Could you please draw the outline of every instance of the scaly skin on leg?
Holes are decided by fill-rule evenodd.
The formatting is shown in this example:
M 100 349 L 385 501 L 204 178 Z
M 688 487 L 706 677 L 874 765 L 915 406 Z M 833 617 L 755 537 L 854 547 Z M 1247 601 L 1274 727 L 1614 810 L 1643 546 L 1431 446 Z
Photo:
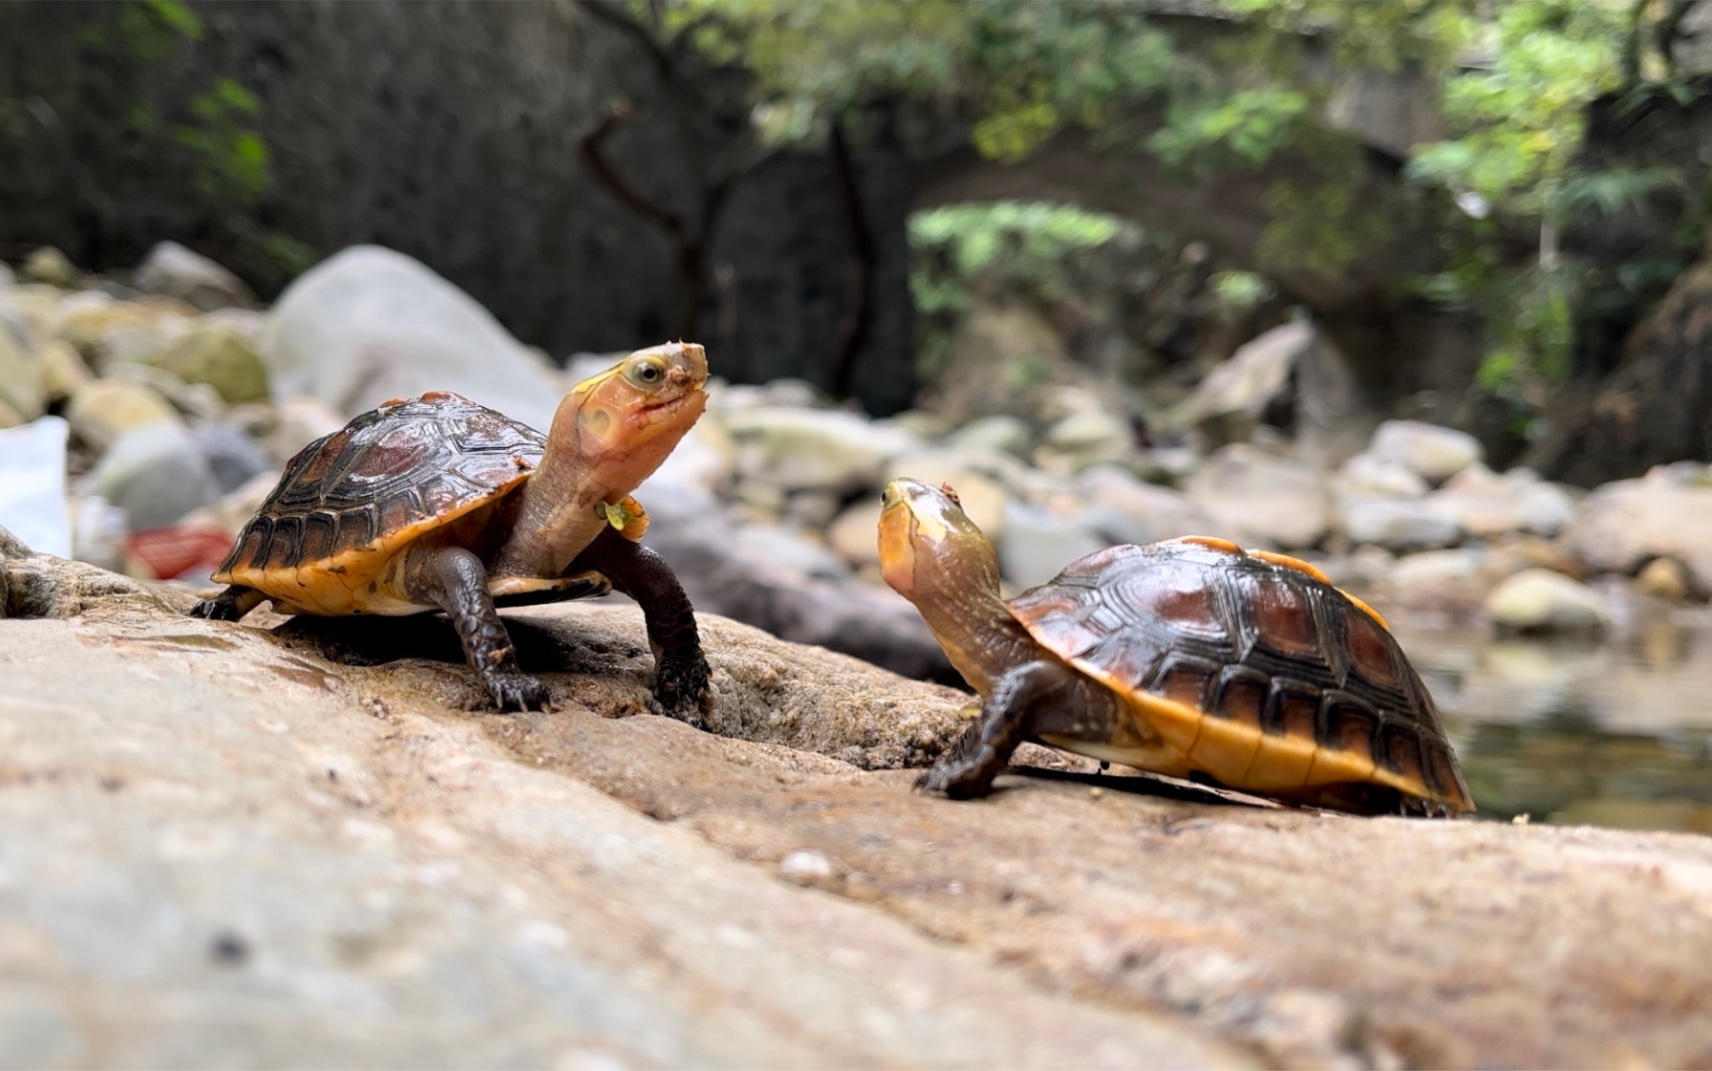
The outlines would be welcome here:
M 1035 660 L 1000 676 L 989 699 L 983 705 L 981 715 L 935 766 L 917 780 L 915 787 L 923 792 L 942 792 L 951 799 L 977 798 L 989 794 L 994 780 L 1004 769 L 1019 744 L 1042 733 L 1070 727 L 1060 713 L 1081 683 L 1076 672 L 1059 663 Z
M 268 598 L 261 591 L 239 585 L 231 585 L 213 599 L 200 601 L 190 610 L 190 615 L 219 621 L 237 621 Z
M 452 622 L 460 638 L 467 661 L 489 691 L 499 711 L 543 709 L 549 698 L 549 690 L 542 681 L 520 672 L 512 643 L 487 589 L 488 573 L 475 553 L 460 547 L 414 547 L 406 564 L 405 586 L 410 597 L 439 605 Z
M 679 581 L 661 556 L 608 528 L 573 562 L 572 569 L 590 568 L 599 570 L 610 580 L 614 589 L 634 599 L 643 610 L 646 630 L 656 659 L 655 697 L 669 714 L 695 727 L 702 728 L 711 671 L 702 650 L 693 608 Z

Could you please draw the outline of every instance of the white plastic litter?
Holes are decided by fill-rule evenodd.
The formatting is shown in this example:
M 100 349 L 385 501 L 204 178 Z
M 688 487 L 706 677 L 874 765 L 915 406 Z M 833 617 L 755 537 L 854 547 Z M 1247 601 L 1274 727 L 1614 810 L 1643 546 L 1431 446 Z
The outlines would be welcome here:
M 46 416 L 20 427 L 0 430 L 0 523 L 33 550 L 68 558 L 72 549 L 71 526 L 66 491 L 68 424 L 60 417 Z

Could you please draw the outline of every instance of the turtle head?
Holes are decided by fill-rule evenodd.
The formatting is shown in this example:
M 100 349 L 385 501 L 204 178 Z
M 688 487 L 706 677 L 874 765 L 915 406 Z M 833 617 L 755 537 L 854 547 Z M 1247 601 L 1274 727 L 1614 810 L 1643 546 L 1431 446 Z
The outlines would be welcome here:
M 993 546 L 963 510 L 954 490 L 902 477 L 889 483 L 883 492 L 878 537 L 882 574 L 888 585 L 915 605 L 952 663 L 971 685 L 984 694 L 991 683 L 1003 670 L 1007 652 L 1020 630 L 1001 601 L 999 564 Z
M 575 462 L 576 470 L 616 495 L 626 494 L 651 475 L 705 410 L 708 367 L 704 348 L 697 343 L 669 343 L 634 352 L 610 368 L 578 384 L 560 404 L 553 423 L 547 452 Z

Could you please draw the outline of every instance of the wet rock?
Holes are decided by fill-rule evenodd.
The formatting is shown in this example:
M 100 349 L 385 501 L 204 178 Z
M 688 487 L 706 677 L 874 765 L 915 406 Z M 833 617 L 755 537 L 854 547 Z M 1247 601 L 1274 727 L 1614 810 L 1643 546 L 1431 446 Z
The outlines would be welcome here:
M 1441 483 L 1481 459 L 1483 452 L 1478 440 L 1464 432 L 1416 421 L 1392 420 L 1379 425 L 1368 450 L 1377 457 L 1402 465 L 1432 483 Z
M 726 426 L 736 445 L 736 469 L 741 478 L 769 484 L 785 490 L 822 490 L 837 494 L 865 489 L 877 485 L 889 459 L 921 448 L 920 440 L 900 429 L 883 427 L 850 413 L 769 406 L 743 408 L 727 415 Z
M 1462 529 L 1454 513 L 1432 501 L 1379 498 L 1342 499 L 1338 506 L 1338 525 L 1351 541 L 1360 544 L 1373 544 L 1395 551 L 1444 548 L 1460 542 Z
M 213 388 L 225 403 L 234 405 L 269 398 L 268 372 L 252 344 L 238 332 L 223 328 L 203 326 L 168 344 L 149 358 L 149 364 L 172 374 L 187 384 L 205 384 Z
M 1686 567 L 1694 593 L 1702 597 L 1712 593 L 1712 484 L 1705 483 L 1698 467 L 1659 466 L 1640 479 L 1618 481 L 1596 489 L 1581 502 L 1563 534 L 1566 545 L 1597 571 L 1632 573 L 1654 557 L 1671 557 Z
M 1186 495 L 1173 489 L 1141 481 L 1117 466 L 1101 465 L 1086 470 L 1077 478 L 1076 493 L 1086 506 L 1086 520 L 1110 543 L 1144 543 L 1187 535 L 1211 533 L 1217 523 Z
M 65 420 L 49 416 L 18 427 L 0 429 L 0 524 L 11 530 L 20 541 L 43 552 L 63 557 L 70 555 L 72 546 L 66 482 L 68 429 Z
M 57 404 L 62 404 L 95 379 L 94 373 L 74 347 L 60 339 L 53 339 L 44 344 L 34 357 L 45 399 Z
M 1712 1043 L 1702 920 L 1712 843 L 1698 836 L 1472 822 L 1366 820 L 1242 806 L 1137 777 L 1008 773 L 989 800 L 961 805 L 908 792 L 913 773 L 887 767 L 929 761 L 957 734 L 959 696 L 706 617 L 719 735 L 646 714 L 646 643 L 635 611 L 577 604 L 512 614 L 528 656 L 580 650 L 591 666 L 547 675 L 559 708 L 544 714 L 477 718 L 444 702 L 468 677 L 443 621 L 373 621 L 339 641 L 325 628 L 265 629 L 191 620 L 113 601 L 75 621 L 9 622 L 3 660 L 11 685 L 0 696 L 11 776 L 0 802 L 6 864 L 31 876 L 7 889 L 8 985 L 0 1026 L 20 1064 L 70 1063 L 96 1049 L 116 1063 L 527 1064 L 878 1066 L 1515 1066 L 1695 1064 Z M 418 626 L 412 648 L 385 650 L 377 637 Z
M 89 383 L 74 395 L 66 411 L 71 430 L 81 440 L 97 451 L 105 451 L 118 439 L 130 431 L 153 424 L 178 425 L 179 416 L 171 404 L 156 391 L 140 383 L 124 379 L 104 379 Z
M 137 427 L 116 439 L 86 480 L 87 492 L 99 495 L 125 511 L 131 531 L 164 526 L 219 498 L 222 489 L 207 457 L 192 434 L 178 423 L 154 423 Z
M 537 428 L 547 428 L 563 392 L 555 371 L 511 337 L 492 315 L 462 291 L 408 256 L 372 245 L 343 250 L 295 280 L 274 307 L 259 351 L 270 370 L 275 396 L 310 395 L 323 400 L 348 419 L 393 397 L 413 397 L 431 389 L 458 392 Z
M 0 403 L 4 403 L 24 421 L 34 420 L 45 412 L 46 395 L 39 370 L 21 343 L 10 331 L 0 328 Z
M 1318 468 L 1263 452 L 1246 444 L 1233 444 L 1214 453 L 1188 480 L 1185 488 L 1191 500 L 1212 518 L 1217 529 L 1209 534 L 1230 538 L 1246 546 L 1298 549 L 1317 545 L 1331 527 L 1327 477 Z
M 22 265 L 22 276 L 27 281 L 68 289 L 76 288 L 81 283 L 81 274 L 76 267 L 62 251 L 52 246 L 42 246 L 30 253 Z
M 1006 504 L 1003 539 L 998 546 L 1001 573 L 1008 583 L 1018 589 L 1032 587 L 1050 580 L 1071 562 L 1109 545 L 1079 517 L 1057 514 L 1021 502 L 1011 501 Z
M 1031 452 L 1033 435 L 1026 421 L 1014 416 L 996 414 L 977 418 L 958 428 L 945 437 L 944 446 L 952 450 L 968 450 L 1006 453 L 1019 458 L 1026 458 Z
M 1561 574 L 1545 569 L 1528 569 L 1508 577 L 1496 587 L 1486 601 L 1485 607 L 1498 629 L 1520 632 L 1543 632 L 1597 630 L 1610 622 L 1610 615 L 1602 597 L 1589 587 Z
M 1455 518 L 1464 531 L 1473 536 L 1486 537 L 1521 532 L 1545 536 L 1557 535 L 1574 514 L 1575 504 L 1565 491 L 1545 481 L 1529 469 L 1516 469 L 1499 476 L 1479 463 L 1473 463 L 1451 478 L 1430 499 L 1431 503 Z
M 134 280 L 140 291 L 177 298 L 204 312 L 229 307 L 246 308 L 256 303 L 254 295 L 237 276 L 216 262 L 172 241 L 162 241 L 153 246 L 144 261 L 135 271 Z

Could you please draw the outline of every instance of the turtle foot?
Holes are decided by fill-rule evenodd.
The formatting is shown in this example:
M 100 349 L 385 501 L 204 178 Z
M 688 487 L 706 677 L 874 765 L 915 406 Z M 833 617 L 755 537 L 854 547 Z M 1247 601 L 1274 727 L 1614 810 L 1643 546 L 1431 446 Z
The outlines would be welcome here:
M 197 617 L 212 620 L 221 620 L 232 621 L 237 620 L 237 616 L 230 612 L 229 608 L 223 607 L 219 599 L 199 600 L 189 612 L 189 616 Z
M 959 800 L 984 797 L 990 793 L 994 779 L 1003 767 L 1002 763 L 946 761 L 935 766 L 919 777 L 914 784 L 915 791 L 922 793 L 940 793 L 950 799 Z
M 693 658 L 658 661 L 654 691 L 655 698 L 667 715 L 698 729 L 705 729 L 705 716 L 710 705 L 709 683 L 711 670 L 704 656 L 698 649 Z
M 504 712 L 514 709 L 519 711 L 545 710 L 550 699 L 550 691 L 546 684 L 535 678 L 519 672 L 494 671 L 485 675 L 484 681 L 499 711 Z

